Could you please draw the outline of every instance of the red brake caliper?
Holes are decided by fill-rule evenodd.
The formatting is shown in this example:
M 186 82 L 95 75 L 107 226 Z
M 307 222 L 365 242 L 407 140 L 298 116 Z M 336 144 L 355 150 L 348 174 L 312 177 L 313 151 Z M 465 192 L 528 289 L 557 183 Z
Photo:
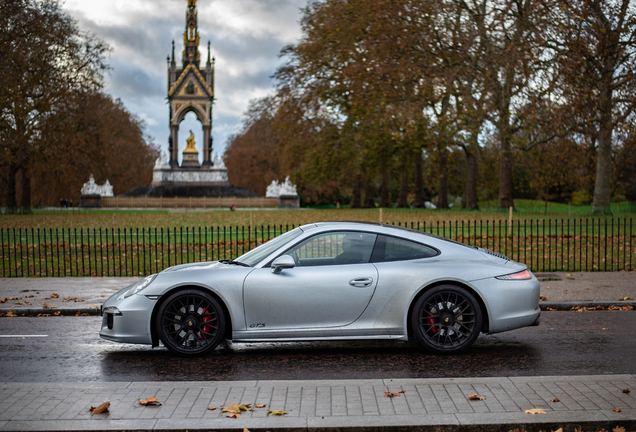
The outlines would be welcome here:
M 203 323 L 211 321 L 211 317 L 205 314 L 207 314 L 207 308 L 203 308 L 201 315 L 205 315 L 202 319 Z M 203 325 L 201 328 L 202 332 L 208 333 L 210 331 L 211 327 L 207 325 Z M 202 340 L 204 338 L 203 333 L 199 336 Z
M 431 325 L 435 324 L 435 321 L 430 312 L 429 311 L 428 316 L 431 317 L 426 319 L 427 324 L 431 324 Z M 434 334 L 438 332 L 438 331 L 437 327 L 433 326 L 431 326 L 431 330 Z

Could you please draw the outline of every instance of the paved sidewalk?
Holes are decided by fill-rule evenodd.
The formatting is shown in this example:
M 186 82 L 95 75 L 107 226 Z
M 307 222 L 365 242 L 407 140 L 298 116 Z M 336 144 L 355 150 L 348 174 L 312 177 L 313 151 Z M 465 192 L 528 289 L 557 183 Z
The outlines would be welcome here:
M 4 383 L 0 385 L 0 430 L 197 430 L 233 431 L 247 428 L 251 430 L 342 430 L 355 431 L 406 430 L 431 431 L 509 431 L 517 428 L 529 431 L 570 430 L 580 426 L 583 431 L 610 430 L 620 426 L 629 431 L 636 431 L 636 375 L 538 377 L 316 381 L 176 382 L 56 383 Z M 241 412 L 240 418 L 228 418 L 222 409 L 234 404 L 251 404 L 253 410 Z M 91 415 L 89 408 L 109 401 L 112 405 L 107 413 Z M 162 406 L 140 406 L 137 400 L 156 396 Z M 285 410 L 285 416 L 268 416 L 268 410 Z M 546 413 L 532 415 L 524 411 L 541 408 Z M 400 392 L 397 397 L 385 397 L 385 391 Z M 468 395 L 484 396 L 484 400 L 469 400 Z M 266 408 L 255 408 L 255 404 L 265 404 Z

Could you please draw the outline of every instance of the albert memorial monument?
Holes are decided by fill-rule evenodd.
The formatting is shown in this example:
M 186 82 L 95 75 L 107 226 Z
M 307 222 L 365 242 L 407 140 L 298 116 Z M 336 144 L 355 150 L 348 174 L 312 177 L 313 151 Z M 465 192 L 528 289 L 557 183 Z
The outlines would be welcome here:
M 121 196 L 144 197 L 259 197 L 247 189 L 231 186 L 228 181 L 227 170 L 220 156 L 212 157 L 213 142 L 212 135 L 212 111 L 214 99 L 214 59 L 211 55 L 209 41 L 207 52 L 207 60 L 202 64 L 199 47 L 196 0 L 188 0 L 185 31 L 183 35 L 184 48 L 181 54 L 181 64 L 177 64 L 175 53 L 175 43 L 172 41 L 172 53 L 167 59 L 169 122 L 168 154 L 162 154 L 156 163 L 153 172 L 153 180 L 150 185 L 136 188 L 126 192 Z M 196 146 L 194 135 L 191 129 L 182 152 L 182 164 L 178 164 L 180 144 L 178 141 L 180 124 L 188 113 L 194 113 L 201 125 L 203 133 L 202 162 Z

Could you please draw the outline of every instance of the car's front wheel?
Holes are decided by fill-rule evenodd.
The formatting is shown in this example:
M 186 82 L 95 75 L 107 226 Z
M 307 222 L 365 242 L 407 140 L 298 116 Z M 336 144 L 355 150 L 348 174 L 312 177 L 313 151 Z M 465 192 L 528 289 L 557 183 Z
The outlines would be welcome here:
M 426 292 L 418 299 L 414 306 L 411 317 L 412 328 L 417 341 L 431 352 L 439 354 L 455 354 L 466 350 L 474 343 L 480 332 L 482 324 L 481 310 L 474 296 L 464 288 L 452 285 L 441 285 Z
M 214 350 L 222 340 L 225 329 L 225 318 L 223 310 L 215 298 L 206 292 L 194 289 L 186 289 L 171 294 L 161 305 L 157 313 L 156 324 L 159 337 L 169 350 L 182 355 L 200 355 Z

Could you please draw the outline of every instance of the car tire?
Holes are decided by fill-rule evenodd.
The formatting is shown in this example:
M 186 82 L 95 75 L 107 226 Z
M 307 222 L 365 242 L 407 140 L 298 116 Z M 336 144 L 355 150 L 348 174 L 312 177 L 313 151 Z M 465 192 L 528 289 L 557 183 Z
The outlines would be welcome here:
M 195 289 L 184 289 L 171 294 L 160 306 L 156 318 L 156 327 L 159 337 L 165 346 L 171 351 L 181 355 L 192 356 L 205 354 L 215 349 L 221 341 L 225 332 L 225 318 L 223 309 L 215 298 L 208 293 Z
M 441 285 L 425 292 L 416 302 L 411 313 L 411 322 L 413 333 L 420 344 L 430 352 L 438 354 L 456 354 L 464 351 L 472 345 L 480 333 L 482 324 L 482 313 L 479 304 L 471 293 L 464 288 L 453 285 Z

